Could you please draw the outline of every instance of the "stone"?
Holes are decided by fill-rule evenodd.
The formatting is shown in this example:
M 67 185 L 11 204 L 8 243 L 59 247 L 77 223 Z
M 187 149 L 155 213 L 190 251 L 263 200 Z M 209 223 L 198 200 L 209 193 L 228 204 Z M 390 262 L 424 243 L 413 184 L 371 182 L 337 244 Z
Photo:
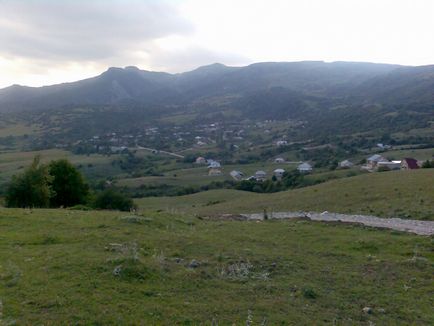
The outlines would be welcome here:
M 120 274 L 122 270 L 122 266 L 120 265 L 119 265 L 115 267 L 112 273 L 113 273 L 114 276 L 120 276 Z
M 197 260 L 193 259 L 193 261 L 192 259 L 188 266 L 190 268 L 197 268 L 201 265 L 200 264 Z
M 364 313 L 371 314 L 373 310 L 372 309 L 371 307 L 364 307 L 362 310 Z

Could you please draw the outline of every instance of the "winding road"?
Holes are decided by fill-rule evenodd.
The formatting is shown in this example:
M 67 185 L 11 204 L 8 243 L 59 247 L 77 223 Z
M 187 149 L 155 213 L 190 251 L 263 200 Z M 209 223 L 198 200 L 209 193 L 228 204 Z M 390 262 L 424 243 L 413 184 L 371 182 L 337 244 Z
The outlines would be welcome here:
M 374 216 L 341 214 L 325 212 L 321 213 L 313 212 L 273 212 L 271 213 L 267 213 L 268 219 L 277 219 L 306 218 L 317 221 L 335 221 L 347 223 L 359 223 L 368 226 L 380 228 L 384 228 L 413 233 L 420 235 L 430 236 L 434 234 L 434 221 L 428 221 L 393 218 L 382 218 Z M 255 214 L 240 214 L 249 220 L 264 220 L 264 213 L 257 213 Z

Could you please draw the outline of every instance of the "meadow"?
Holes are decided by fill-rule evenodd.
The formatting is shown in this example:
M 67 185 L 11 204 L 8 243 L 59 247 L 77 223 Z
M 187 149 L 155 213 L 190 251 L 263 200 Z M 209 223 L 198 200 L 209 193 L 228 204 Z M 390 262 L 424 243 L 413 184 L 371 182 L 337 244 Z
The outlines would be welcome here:
M 254 325 L 319 325 L 323 324 L 346 325 L 428 325 L 434 323 L 432 270 L 434 257 L 431 238 L 346 224 L 312 222 L 301 220 L 253 222 L 203 220 L 187 215 L 170 214 L 148 210 L 136 215 L 102 211 L 0 209 L 0 301 L 0 324 L 11 325 L 47 324 L 105 325 L 136 324 L 192 325 L 244 325 L 249 321 Z
M 202 215 L 208 215 L 242 213 L 269 211 L 288 211 L 293 210 L 316 211 L 326 211 L 342 213 L 374 215 L 382 217 L 396 217 L 416 219 L 434 220 L 434 169 L 422 169 L 409 171 L 396 171 L 366 174 L 333 180 L 313 186 L 270 194 L 261 194 L 232 190 L 215 190 L 179 197 L 153 197 L 136 199 L 136 203 L 142 208 L 153 209 L 160 209 L 173 212 Z

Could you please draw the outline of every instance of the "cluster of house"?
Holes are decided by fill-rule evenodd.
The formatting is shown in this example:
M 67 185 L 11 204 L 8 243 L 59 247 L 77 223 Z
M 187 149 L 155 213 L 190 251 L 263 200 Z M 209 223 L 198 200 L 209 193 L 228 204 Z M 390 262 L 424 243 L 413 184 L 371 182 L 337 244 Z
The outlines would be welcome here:
M 203 157 L 197 157 L 194 164 L 203 165 L 207 165 L 208 171 L 208 176 L 217 176 L 222 175 L 222 165 L 218 161 L 211 159 L 207 159 Z M 236 170 L 230 171 L 230 176 L 235 180 L 239 181 L 244 180 L 250 180 L 263 181 L 267 179 L 267 174 L 265 171 L 261 170 L 256 171 L 254 175 L 248 177 L 247 178 L 243 172 Z M 298 165 L 297 169 L 302 173 L 308 173 L 312 171 L 312 167 L 309 163 L 305 162 Z M 285 170 L 281 168 L 278 168 L 273 171 L 273 175 L 278 179 L 282 179 Z M 276 163 L 283 163 L 286 161 L 282 158 L 280 158 L 275 160 Z
M 244 174 L 241 172 L 236 170 L 232 170 L 230 174 L 232 178 L 238 181 L 242 180 L 265 181 L 267 178 L 267 174 L 265 171 L 261 170 L 256 171 L 255 174 L 249 177 L 245 178 Z M 298 165 L 297 170 L 301 173 L 310 173 L 312 170 L 312 166 L 308 163 L 305 162 Z M 283 176 L 286 171 L 282 168 L 278 168 L 273 171 L 273 175 L 277 180 L 281 180 Z
M 360 168 L 371 172 L 376 171 L 382 168 L 389 170 L 408 169 L 418 169 L 419 165 L 418 161 L 412 158 L 405 158 L 400 161 L 390 161 L 378 154 L 375 154 L 368 158 L 366 164 Z M 207 159 L 203 157 L 197 157 L 195 164 L 207 165 L 208 169 L 208 176 L 217 176 L 222 175 L 222 167 L 220 163 L 212 159 Z M 261 170 L 256 171 L 254 175 L 246 177 L 244 173 L 237 170 L 230 171 L 230 176 L 237 181 L 246 180 L 265 181 L 267 178 L 267 174 L 265 171 Z M 313 168 L 312 165 L 306 162 L 298 162 L 297 170 L 304 174 L 312 172 Z M 273 175 L 278 180 L 282 179 L 285 172 L 283 168 L 278 168 L 273 171 Z M 351 168 L 355 165 L 349 160 L 345 160 L 339 163 L 339 167 L 343 169 Z M 294 162 L 286 162 L 283 158 L 279 157 L 274 160 L 275 163 L 296 163 Z
M 197 157 L 195 163 L 197 164 L 204 165 L 208 165 L 208 175 L 213 176 L 217 176 L 222 174 L 222 167 L 220 163 L 219 162 L 212 159 L 207 159 L 203 157 Z
M 265 171 L 261 170 L 256 171 L 254 175 L 247 177 L 240 171 L 234 170 L 230 172 L 230 176 L 235 180 L 238 181 L 244 180 L 255 181 L 259 181 L 261 182 L 266 180 L 267 178 L 267 174 Z M 273 173 L 274 176 L 279 180 L 282 178 L 285 171 L 284 169 L 275 169 Z
M 379 154 L 375 154 L 368 158 L 366 164 L 361 167 L 362 169 L 370 171 L 377 171 L 382 169 L 391 170 L 410 170 L 419 168 L 419 163 L 416 159 L 412 158 L 405 158 L 402 160 L 394 160 L 390 161 Z
M 379 154 L 375 154 L 366 159 L 366 164 L 361 166 L 361 170 L 366 170 L 371 172 L 381 170 L 383 169 L 388 170 L 404 170 L 419 169 L 419 163 L 416 159 L 412 158 L 405 158 L 402 160 L 394 160 L 390 161 Z M 343 161 L 339 163 L 339 168 L 350 168 L 354 166 L 352 162 L 348 160 Z

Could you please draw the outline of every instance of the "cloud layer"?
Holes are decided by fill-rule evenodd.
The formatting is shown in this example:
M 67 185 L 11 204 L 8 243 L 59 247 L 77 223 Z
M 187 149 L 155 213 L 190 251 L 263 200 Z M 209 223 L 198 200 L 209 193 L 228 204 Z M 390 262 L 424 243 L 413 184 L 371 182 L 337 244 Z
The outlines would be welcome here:
M 0 0 L 0 88 L 15 83 L 31 85 L 49 84 L 80 79 L 98 74 L 110 66 L 122 66 L 135 65 L 143 69 L 177 72 L 189 70 L 202 65 L 218 62 L 230 65 L 241 65 L 260 61 L 339 60 L 380 62 L 418 65 L 434 63 L 433 21 L 434 1 L 430 0 L 206 0 Z
M 192 33 L 194 27 L 187 21 L 181 18 L 174 7 L 163 2 L 149 1 L 67 1 L 19 1 L 8 0 L 0 2 L 0 54 L 8 56 L 30 58 L 45 60 L 92 61 L 128 55 L 132 49 L 146 53 L 153 40 L 171 35 Z

